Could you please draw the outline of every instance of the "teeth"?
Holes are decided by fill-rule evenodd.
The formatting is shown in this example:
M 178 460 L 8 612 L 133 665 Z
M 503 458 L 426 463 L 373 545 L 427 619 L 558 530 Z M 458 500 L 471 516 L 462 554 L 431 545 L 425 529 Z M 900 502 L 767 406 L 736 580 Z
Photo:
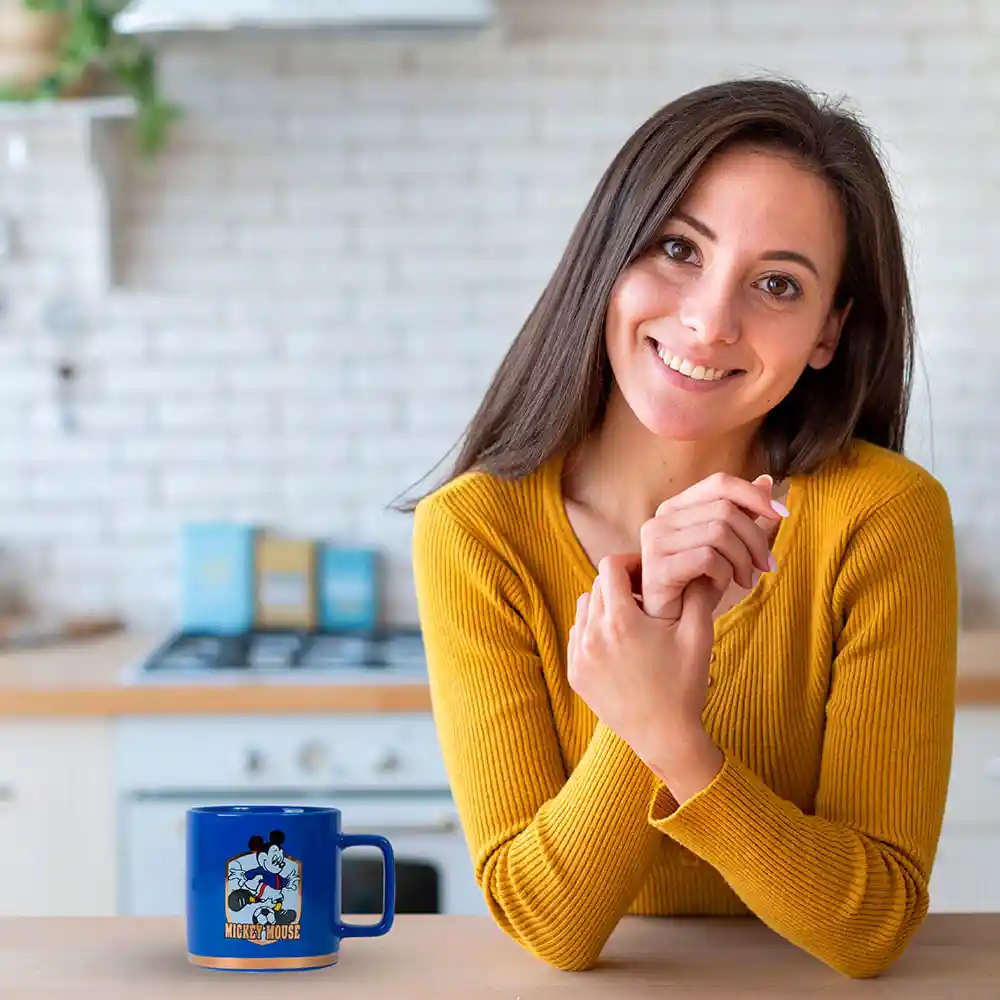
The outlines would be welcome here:
M 664 347 L 658 344 L 656 349 L 658 355 L 664 364 L 676 371 L 695 380 L 704 381 L 716 381 L 726 376 L 726 371 L 712 368 L 701 365 L 694 365 L 688 360 L 674 356 Z

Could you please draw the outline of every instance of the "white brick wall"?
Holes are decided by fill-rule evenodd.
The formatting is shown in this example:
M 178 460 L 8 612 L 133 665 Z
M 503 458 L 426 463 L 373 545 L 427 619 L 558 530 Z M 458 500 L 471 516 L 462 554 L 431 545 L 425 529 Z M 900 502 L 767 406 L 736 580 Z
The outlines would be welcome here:
M 851 0 L 839 4 L 774 0 L 503 0 L 504 31 L 450 38 L 312 35 L 175 39 L 163 44 L 164 84 L 188 109 L 170 150 L 148 167 L 127 156 L 118 234 L 125 252 L 122 287 L 94 301 L 84 290 L 96 256 L 98 207 L 79 132 L 53 121 L 26 129 L 32 160 L 24 172 L 5 169 L 2 153 L 14 125 L 0 124 L 0 202 L 19 222 L 19 255 L 0 264 L 0 544 L 13 553 L 40 601 L 76 611 L 112 605 L 141 623 L 169 624 L 173 612 L 176 526 L 188 517 L 252 518 L 290 530 L 381 544 L 390 553 L 389 615 L 412 620 L 408 519 L 381 508 L 448 451 L 546 278 L 602 169 L 629 132 L 660 104 L 697 85 L 737 73 L 777 71 L 850 98 L 881 136 L 902 197 L 914 264 L 922 352 L 909 451 L 949 486 L 959 530 L 967 622 L 1000 610 L 1000 585 L 993 582 L 1000 508 L 991 498 L 1000 442 L 997 396 L 999 253 L 1000 16 L 995 0 Z M 80 348 L 79 431 L 67 437 L 52 402 L 54 344 L 39 323 L 45 297 L 76 272 L 89 325 Z

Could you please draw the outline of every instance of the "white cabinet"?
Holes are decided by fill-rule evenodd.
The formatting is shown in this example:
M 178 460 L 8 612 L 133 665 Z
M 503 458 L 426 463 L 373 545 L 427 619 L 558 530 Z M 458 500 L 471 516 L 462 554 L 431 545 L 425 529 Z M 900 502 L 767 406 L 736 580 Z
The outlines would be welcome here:
M 931 910 L 937 912 L 1000 912 L 1000 829 L 981 832 L 946 829 L 941 839 L 930 888 L 931 898 Z
M 0 825 L 10 856 L 4 865 L 0 889 L 0 915 L 112 915 L 115 909 L 118 843 L 112 772 L 111 728 L 107 719 L 70 719 L 28 720 L 0 719 Z
M 1000 709 L 993 708 L 959 710 L 956 722 L 952 772 L 943 829 L 930 886 L 931 912 L 1000 912 Z

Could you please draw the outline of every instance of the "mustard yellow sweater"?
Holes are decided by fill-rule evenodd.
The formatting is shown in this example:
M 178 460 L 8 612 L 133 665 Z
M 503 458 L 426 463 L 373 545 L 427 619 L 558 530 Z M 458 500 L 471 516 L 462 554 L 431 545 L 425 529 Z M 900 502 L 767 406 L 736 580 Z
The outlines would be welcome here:
M 591 587 L 595 570 L 571 529 L 560 495 L 561 456 L 516 484 L 480 472 L 465 474 L 419 502 L 414 523 L 414 573 L 440 743 L 480 885 L 497 923 L 534 954 L 561 969 L 590 969 L 622 915 L 753 914 L 789 940 L 848 976 L 875 976 L 899 956 L 927 912 L 929 878 L 938 842 L 950 770 L 957 636 L 957 588 L 953 530 L 947 494 L 934 477 L 903 456 L 857 441 L 848 455 L 790 483 L 786 518 L 773 547 L 779 568 L 717 621 L 704 723 L 726 757 L 723 769 L 709 787 L 679 807 L 663 784 L 569 687 L 565 651 L 578 595 Z

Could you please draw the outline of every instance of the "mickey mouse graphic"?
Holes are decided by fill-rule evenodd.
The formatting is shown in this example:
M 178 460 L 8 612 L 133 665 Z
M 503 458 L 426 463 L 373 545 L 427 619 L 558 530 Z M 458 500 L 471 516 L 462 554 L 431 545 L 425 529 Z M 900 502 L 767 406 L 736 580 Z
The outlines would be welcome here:
M 286 896 L 296 893 L 299 887 L 298 864 L 285 856 L 283 846 L 286 834 L 279 830 L 272 830 L 267 841 L 258 835 L 251 836 L 248 843 L 250 853 L 231 862 L 228 871 L 229 884 L 236 886 L 228 894 L 228 907 L 235 914 L 250 907 L 250 923 L 289 924 L 296 920 L 296 910 L 286 907 Z M 244 864 L 254 864 L 256 867 L 244 868 Z

